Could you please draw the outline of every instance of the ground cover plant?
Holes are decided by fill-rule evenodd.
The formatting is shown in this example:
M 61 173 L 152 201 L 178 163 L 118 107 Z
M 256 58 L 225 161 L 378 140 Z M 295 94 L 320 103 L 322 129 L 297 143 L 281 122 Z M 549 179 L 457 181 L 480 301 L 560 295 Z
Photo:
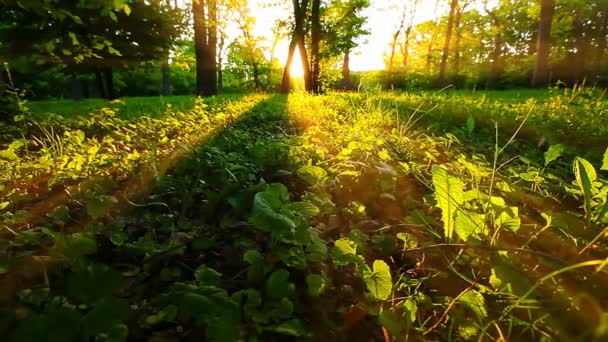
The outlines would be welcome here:
M 534 105 L 527 99 L 512 105 L 458 95 L 469 115 L 455 105 L 454 99 L 441 94 L 367 93 L 222 96 L 193 100 L 195 105 L 180 112 L 168 106 L 161 115 L 120 118 L 120 103 L 109 103 L 86 114 L 42 117 L 26 112 L 1 144 L 1 205 L 3 253 L 0 257 L 3 335 L 14 341 L 145 340 L 396 340 L 603 340 L 606 335 L 606 225 L 608 221 L 608 157 L 605 146 L 583 149 L 557 134 L 543 147 L 523 133 L 528 129 L 563 127 L 563 118 L 549 108 L 571 112 L 577 128 L 586 125 L 586 100 L 605 106 L 601 98 L 589 97 L 568 102 L 572 94 L 548 93 Z M 515 115 L 518 125 L 509 124 L 506 115 Z M 597 135 L 587 134 L 588 141 L 596 143 Z M 531 121 L 545 126 L 528 127 Z

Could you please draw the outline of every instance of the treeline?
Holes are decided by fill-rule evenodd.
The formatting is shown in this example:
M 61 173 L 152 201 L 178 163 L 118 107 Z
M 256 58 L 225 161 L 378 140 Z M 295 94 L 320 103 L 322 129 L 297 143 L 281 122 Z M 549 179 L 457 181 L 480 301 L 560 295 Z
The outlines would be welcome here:
M 275 22 L 271 37 L 256 36 L 254 29 L 256 17 L 250 12 L 247 0 L 196 0 L 186 3 L 168 0 L 101 0 L 93 2 L 32 0 L 24 3 L 16 0 L 6 0 L 0 4 L 0 55 L 7 66 L 0 76 L 3 87 L 25 89 L 24 95 L 34 99 L 100 97 L 111 99 L 121 96 L 166 95 L 196 94 L 206 96 L 228 91 L 290 91 L 293 85 L 290 67 L 298 47 L 304 71 L 303 86 L 307 91 L 318 93 L 327 87 L 337 85 L 348 86 L 350 77 L 348 63 L 350 51 L 358 45 L 357 38 L 368 33 L 363 28 L 366 19 L 360 13 L 370 5 L 368 0 L 289 0 L 268 2 L 292 14 Z M 283 68 L 276 58 L 278 42 L 284 39 L 290 40 L 287 66 Z M 237 37 L 229 37 L 228 32 L 236 27 L 238 31 Z M 264 13 L 255 13 L 258 20 L 263 20 Z
M 391 46 L 393 52 L 386 56 L 386 74 L 375 76 L 384 86 L 398 88 L 454 85 L 464 87 L 508 88 L 513 87 L 543 87 L 560 82 L 568 86 L 584 82 L 588 85 L 608 86 L 608 60 L 606 51 L 608 35 L 608 0 L 436 0 L 434 13 L 439 13 L 434 19 L 414 25 L 412 18 L 420 9 L 420 0 L 401 0 L 401 25 L 396 29 Z

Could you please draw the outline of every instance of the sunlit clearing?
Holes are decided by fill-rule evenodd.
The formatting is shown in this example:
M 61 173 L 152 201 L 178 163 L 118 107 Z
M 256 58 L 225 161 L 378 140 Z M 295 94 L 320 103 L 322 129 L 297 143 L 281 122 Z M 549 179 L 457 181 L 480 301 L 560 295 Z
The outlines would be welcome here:
M 295 77 L 299 78 L 303 77 L 304 73 L 303 66 L 301 60 L 300 52 L 298 47 L 296 47 L 293 57 L 292 62 L 291 60 L 290 74 L 293 79 Z

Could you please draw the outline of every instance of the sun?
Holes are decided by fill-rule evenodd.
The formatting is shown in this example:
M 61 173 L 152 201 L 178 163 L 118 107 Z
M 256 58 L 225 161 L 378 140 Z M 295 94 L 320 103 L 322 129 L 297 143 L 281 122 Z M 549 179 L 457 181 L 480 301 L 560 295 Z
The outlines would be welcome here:
M 299 49 L 300 48 L 296 47 L 291 64 L 290 73 L 291 77 L 293 77 L 300 78 L 304 76 L 304 72 L 301 58 Z

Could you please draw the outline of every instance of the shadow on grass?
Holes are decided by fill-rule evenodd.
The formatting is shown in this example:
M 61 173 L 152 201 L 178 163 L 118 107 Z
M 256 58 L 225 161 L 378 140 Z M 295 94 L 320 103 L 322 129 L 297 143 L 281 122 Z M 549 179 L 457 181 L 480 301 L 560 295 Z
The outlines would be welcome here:
M 206 201 L 196 202 L 199 190 L 211 195 L 216 193 L 216 189 L 197 189 L 196 185 L 213 184 L 218 185 L 235 177 L 242 166 L 238 161 L 229 168 L 227 162 L 239 153 L 249 153 L 235 142 L 250 143 L 253 136 L 272 137 L 280 131 L 280 125 L 284 117 L 286 97 L 278 95 L 267 98 L 257 95 L 261 98 L 249 108 L 240 108 L 244 111 L 239 117 L 229 117 L 225 124 L 200 137 L 188 146 L 182 146 L 158 160 L 143 164 L 133 175 L 121 181 L 99 178 L 87 180 L 77 186 L 78 191 L 86 191 L 100 185 L 104 190 L 87 199 L 76 201 L 74 193 L 63 191 L 26 210 L 26 222 L 35 228 L 31 231 L 19 232 L 17 238 L 34 235 L 40 239 L 17 247 L 7 254 L 7 270 L 0 280 L 0 302 L 9 303 L 15 300 L 16 293 L 23 289 L 44 284 L 57 276 L 61 278 L 61 270 L 76 259 L 107 260 L 109 264 L 130 258 L 122 253 L 121 245 L 132 244 L 125 250 L 140 251 L 144 254 L 135 253 L 136 257 L 148 256 L 174 247 L 175 235 L 170 235 L 168 240 L 163 239 L 163 232 L 155 233 L 154 228 L 140 225 L 133 227 L 147 215 L 163 220 L 169 215 L 177 218 L 169 227 L 183 226 L 185 220 L 201 221 L 195 216 L 185 216 L 184 203 L 188 201 L 194 205 L 206 205 Z M 226 174 L 209 179 L 214 170 L 201 168 L 200 164 L 208 158 L 210 153 L 218 153 L 226 158 L 221 165 L 213 165 Z M 84 241 L 96 241 L 97 247 L 86 253 L 74 252 L 74 247 Z M 160 239 L 156 241 L 143 241 L 139 246 L 135 243 L 141 240 L 139 227 L 152 232 Z M 68 211 L 60 221 L 50 213 L 60 206 L 65 206 Z M 249 129 L 253 135 L 243 135 L 239 141 L 234 133 Z M 237 96 L 231 96 L 232 105 L 239 107 L 241 99 Z M 185 185 L 182 189 L 191 193 L 175 193 L 172 189 L 179 188 L 180 184 Z M 231 115 L 221 109 L 216 115 Z M 257 173 L 253 172 L 248 182 L 254 181 Z M 40 233 L 40 226 L 46 227 L 48 233 Z M 92 203 L 97 206 L 92 212 L 90 207 Z M 231 152 L 223 153 L 228 148 Z

